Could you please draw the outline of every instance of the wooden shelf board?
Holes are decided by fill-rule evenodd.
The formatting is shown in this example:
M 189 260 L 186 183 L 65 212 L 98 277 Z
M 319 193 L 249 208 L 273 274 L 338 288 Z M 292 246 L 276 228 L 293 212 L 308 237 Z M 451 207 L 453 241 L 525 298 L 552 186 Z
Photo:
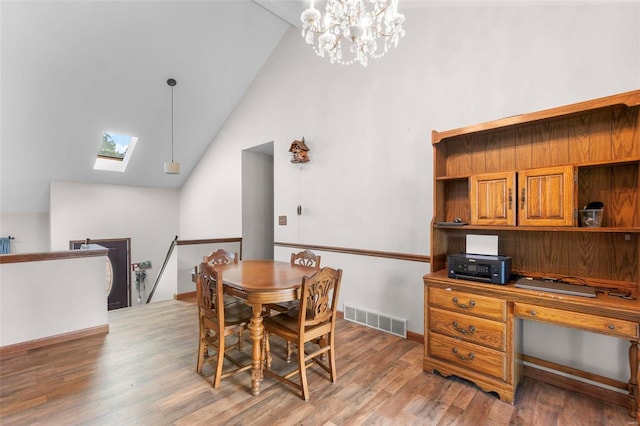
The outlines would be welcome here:
M 602 233 L 640 233 L 640 227 L 625 227 L 621 228 L 615 227 L 560 227 L 514 226 L 471 225 L 445 225 L 435 224 L 434 227 L 438 229 L 478 230 L 511 231 L 551 232 L 579 232 Z

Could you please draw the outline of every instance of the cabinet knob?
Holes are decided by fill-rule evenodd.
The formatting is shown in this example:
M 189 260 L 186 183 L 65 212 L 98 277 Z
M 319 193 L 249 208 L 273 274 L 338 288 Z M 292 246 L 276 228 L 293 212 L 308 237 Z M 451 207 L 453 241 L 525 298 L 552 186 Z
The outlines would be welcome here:
M 457 297 L 453 297 L 452 300 L 453 304 L 454 304 L 458 307 L 464 309 L 469 309 L 474 307 L 476 303 L 474 300 L 470 300 L 468 304 L 464 304 L 460 303 L 459 302 Z
M 531 316 L 536 316 L 537 312 L 534 310 L 533 309 L 530 313 Z
M 476 329 L 474 325 L 470 325 L 468 329 L 461 328 L 456 320 L 452 322 L 452 327 L 457 331 L 462 334 L 469 335 L 474 333 Z
M 611 324 L 609 324 L 608 327 L 608 329 L 613 330 L 615 330 L 615 325 Z
M 475 354 L 472 352 L 468 352 L 470 353 L 466 356 L 458 353 L 458 351 L 456 347 L 452 348 L 452 352 L 456 355 L 456 357 L 464 361 L 470 361 L 474 359 L 475 358 Z

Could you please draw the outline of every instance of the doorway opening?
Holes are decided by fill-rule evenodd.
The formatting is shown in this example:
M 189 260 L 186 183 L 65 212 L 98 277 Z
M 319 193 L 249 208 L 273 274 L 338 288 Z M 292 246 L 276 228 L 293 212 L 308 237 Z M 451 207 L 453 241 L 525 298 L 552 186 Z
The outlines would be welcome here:
M 118 309 L 131 306 L 130 265 L 130 238 L 124 239 L 90 239 L 90 243 L 101 245 L 109 250 L 108 257 L 111 267 L 109 272 L 109 264 L 107 267 L 107 278 L 110 272 L 112 276 L 111 285 L 107 285 L 108 291 L 107 302 L 108 310 Z M 70 249 L 80 249 L 81 245 L 86 243 L 86 240 L 75 240 L 70 242 Z
M 273 259 L 274 253 L 273 245 L 274 239 L 274 187 L 273 156 L 273 142 L 268 142 L 242 151 L 242 259 Z

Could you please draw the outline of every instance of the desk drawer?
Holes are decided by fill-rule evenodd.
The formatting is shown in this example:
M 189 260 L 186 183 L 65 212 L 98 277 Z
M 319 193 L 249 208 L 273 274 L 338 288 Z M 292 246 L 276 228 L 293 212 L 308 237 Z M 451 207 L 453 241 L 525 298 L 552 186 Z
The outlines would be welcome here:
M 435 308 L 429 308 L 429 326 L 431 331 L 436 332 L 493 348 L 499 350 L 505 351 L 506 333 L 506 324 L 504 323 L 448 311 Z
M 557 309 L 533 305 L 521 303 L 515 303 L 515 315 L 526 319 L 530 319 L 564 326 L 577 328 L 609 335 L 630 338 L 638 338 L 638 325 L 634 322 L 600 316 Z
M 429 305 L 442 307 L 448 310 L 498 320 L 503 322 L 506 321 L 506 301 L 495 298 L 468 293 L 461 291 L 449 290 L 433 287 L 429 287 Z
M 464 368 L 469 369 L 498 378 L 502 380 L 507 380 L 507 357 L 505 353 L 449 337 L 433 333 L 429 333 L 429 354 L 434 357 L 449 361 Z

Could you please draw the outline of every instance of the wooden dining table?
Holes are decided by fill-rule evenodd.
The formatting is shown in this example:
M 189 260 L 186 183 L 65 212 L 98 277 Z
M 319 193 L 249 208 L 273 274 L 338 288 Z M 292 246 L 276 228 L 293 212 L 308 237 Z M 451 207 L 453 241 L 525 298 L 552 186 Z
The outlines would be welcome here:
M 253 342 L 252 361 L 252 395 L 259 395 L 263 371 L 261 345 L 264 334 L 264 328 L 262 322 L 262 313 L 264 304 L 278 303 L 296 300 L 300 298 L 300 290 L 303 277 L 312 275 L 317 272 L 316 268 L 297 265 L 293 265 L 289 262 L 285 262 L 270 260 L 247 260 L 234 263 L 215 265 L 215 269 L 221 274 L 223 283 L 228 293 L 243 299 L 252 306 L 252 316 L 249 326 L 250 336 Z

